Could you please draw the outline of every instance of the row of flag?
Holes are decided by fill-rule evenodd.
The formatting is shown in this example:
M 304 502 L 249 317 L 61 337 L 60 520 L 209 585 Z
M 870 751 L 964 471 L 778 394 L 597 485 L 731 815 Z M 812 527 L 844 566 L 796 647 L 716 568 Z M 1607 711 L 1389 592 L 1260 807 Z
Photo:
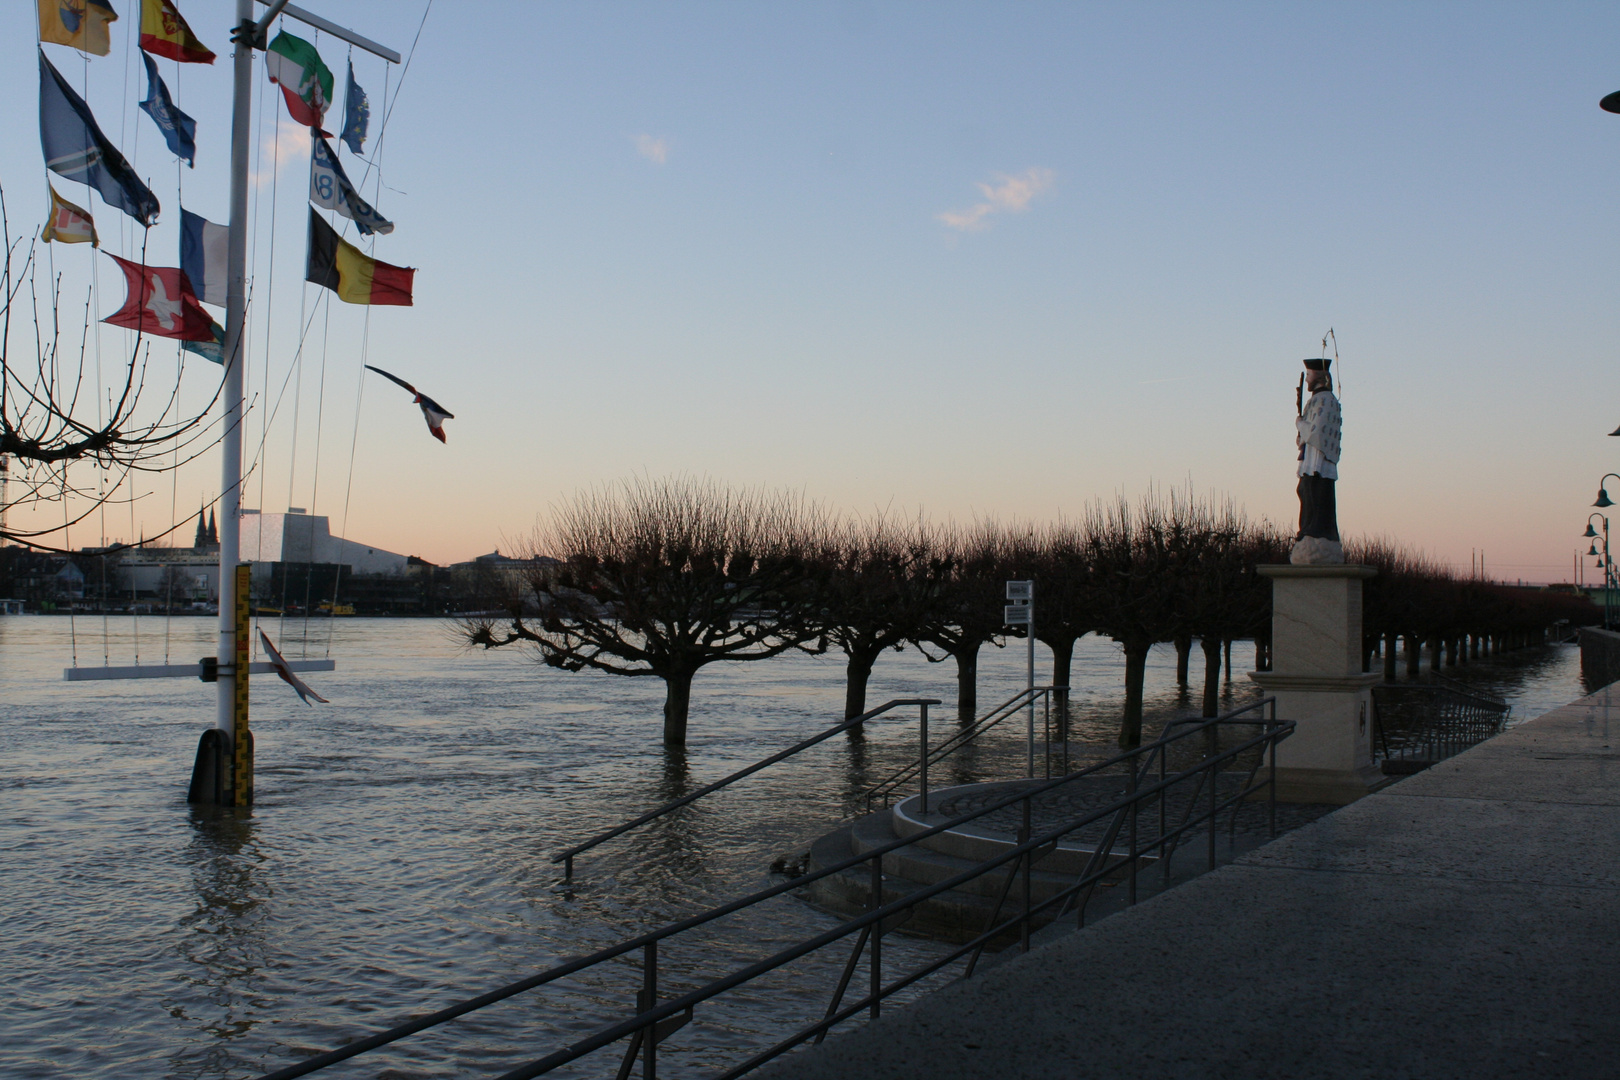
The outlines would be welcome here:
M 105 322 L 174 340 L 217 363 L 223 363 L 223 331 L 200 304 L 226 305 L 228 230 L 182 208 L 180 268 L 143 266 L 113 256 L 130 284 L 125 305 Z M 40 50 L 40 135 L 47 168 L 64 178 L 79 181 L 96 190 L 107 203 L 149 227 L 161 211 L 158 200 L 99 127 L 88 105 Z M 360 235 L 391 232 L 395 226 L 360 197 L 322 128 L 336 81 L 312 44 L 282 31 L 270 44 L 266 53 L 267 75 L 282 91 L 290 116 L 312 130 L 310 202 L 351 219 Z M 198 39 L 170 0 L 141 0 L 140 46 L 147 76 L 147 94 L 139 104 L 160 130 L 171 153 L 195 167 L 197 122 L 175 104 L 152 56 L 188 63 L 211 63 L 217 58 Z M 370 258 L 340 238 L 311 207 L 306 279 L 331 289 L 346 303 L 411 305 L 414 270 Z M 71 46 L 91 55 L 106 55 L 110 48 L 108 25 L 119 17 L 107 0 L 38 0 L 40 41 Z M 41 236 L 46 241 L 99 244 L 93 218 L 87 210 L 61 197 L 52 185 L 50 209 Z M 342 141 L 357 156 L 363 149 L 370 117 L 369 102 L 349 64 Z

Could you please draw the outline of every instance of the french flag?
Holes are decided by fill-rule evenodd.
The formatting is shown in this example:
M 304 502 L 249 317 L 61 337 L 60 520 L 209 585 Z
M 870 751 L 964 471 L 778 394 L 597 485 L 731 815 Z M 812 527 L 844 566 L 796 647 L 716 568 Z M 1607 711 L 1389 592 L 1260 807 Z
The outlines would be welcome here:
M 182 208 L 181 247 L 181 267 L 190 281 L 196 296 L 201 301 L 223 307 L 227 304 L 227 271 L 228 227 L 215 224 Z

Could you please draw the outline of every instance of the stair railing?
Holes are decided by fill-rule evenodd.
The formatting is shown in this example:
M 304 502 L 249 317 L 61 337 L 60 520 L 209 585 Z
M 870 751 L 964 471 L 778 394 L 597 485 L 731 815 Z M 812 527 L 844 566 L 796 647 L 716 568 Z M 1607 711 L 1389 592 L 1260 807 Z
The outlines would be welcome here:
M 941 704 L 941 699 L 925 698 L 904 698 L 891 700 L 872 710 L 833 726 L 780 752 L 608 830 L 596 835 L 553 856 L 551 863 L 564 863 L 566 878 L 573 878 L 573 858 L 606 842 L 795 755 L 838 734 L 877 718 L 897 708 L 915 706 L 919 708 L 920 743 L 927 747 L 928 706 Z
M 693 916 L 356 1040 L 262 1076 L 258 1080 L 293 1080 L 574 974 L 641 953 L 631 1014 L 500 1075 L 496 1080 L 530 1080 L 615 1043 L 626 1043 L 617 1075 L 628 1078 L 639 1057 L 644 1076 L 656 1076 L 659 1044 L 691 1021 L 698 1006 L 795 960 L 854 937 L 854 948 L 826 1014 L 720 1074 L 721 1080 L 732 1080 L 862 1012 L 877 1020 L 885 999 L 962 960 L 971 968 L 988 945 L 1016 933 L 1020 950 L 1029 950 L 1032 920 L 1049 912 L 1059 918 L 1072 911 L 1083 926 L 1086 900 L 1101 882 L 1128 877 L 1133 883 L 1144 859 L 1167 859 L 1180 841 L 1202 827 L 1209 837 L 1209 870 L 1216 866 L 1214 838 L 1219 816 L 1266 798 L 1270 833 L 1275 836 L 1275 749 L 1294 732 L 1295 722 L 1276 719 L 1275 699 L 1268 698 L 1222 716 L 1172 726 L 1157 740 L 1070 774 L 1043 781 L 973 811 Z M 660 943 L 831 875 L 869 873 L 868 907 L 864 913 L 671 999 L 659 1000 Z M 998 871 L 1022 882 L 1021 909 L 989 926 L 971 940 L 932 957 L 922 967 L 899 975 L 884 968 L 882 940 L 921 904 Z M 908 846 L 1021 803 L 1026 814 L 1019 841 L 1001 853 L 940 882 L 900 894 L 884 881 L 884 858 Z M 1108 805 L 1049 826 L 1035 827 L 1027 815 L 1031 800 L 1094 775 L 1123 767 L 1131 772 L 1130 790 Z M 1109 821 L 1104 840 L 1077 881 L 1038 902 L 1030 889 L 1030 867 L 1063 841 L 1091 824 Z M 1134 818 L 1173 788 L 1190 781 L 1197 783 L 1196 811 L 1146 844 L 1138 844 Z M 1186 769 L 1164 768 L 1166 752 L 1183 739 L 1204 738 L 1207 747 Z M 852 1003 L 842 1000 L 864 955 L 867 969 L 867 991 Z M 1226 770 L 1246 772 L 1241 784 L 1218 797 L 1214 779 Z M 1257 732 L 1223 747 L 1216 733 L 1234 724 Z M 1129 852 L 1116 851 L 1116 842 L 1128 824 Z
M 981 735 L 1039 701 L 1044 703 L 1047 757 L 1046 776 L 1051 778 L 1051 707 L 1055 695 L 1068 692 L 1067 685 L 1048 685 L 1021 690 L 948 738 L 896 771 L 863 793 L 868 810 L 881 798 L 886 809 L 895 792 L 919 775 L 925 810 L 928 791 L 928 770 L 973 742 Z M 1068 772 L 1068 741 L 1065 727 L 1061 773 Z

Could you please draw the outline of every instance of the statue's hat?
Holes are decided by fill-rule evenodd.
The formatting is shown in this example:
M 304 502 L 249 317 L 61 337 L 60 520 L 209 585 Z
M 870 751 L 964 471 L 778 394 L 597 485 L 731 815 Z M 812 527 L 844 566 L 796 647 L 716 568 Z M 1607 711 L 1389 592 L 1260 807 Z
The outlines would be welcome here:
M 1327 371 L 1332 361 L 1330 358 L 1306 358 L 1303 362 L 1305 369 L 1312 371 Z

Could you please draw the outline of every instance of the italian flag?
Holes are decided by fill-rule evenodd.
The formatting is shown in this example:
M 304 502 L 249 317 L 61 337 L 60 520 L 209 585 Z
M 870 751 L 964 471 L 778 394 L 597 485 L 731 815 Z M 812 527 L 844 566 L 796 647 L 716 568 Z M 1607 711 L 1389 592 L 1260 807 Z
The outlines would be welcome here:
M 282 88 L 289 113 L 294 120 L 311 128 L 320 128 L 324 115 L 332 101 L 334 78 L 311 43 L 282 31 L 270 44 L 265 56 L 269 80 Z
M 350 304 L 411 306 L 415 268 L 399 267 L 370 258 L 343 240 L 312 207 L 310 215 L 306 280 L 330 289 L 342 300 Z

